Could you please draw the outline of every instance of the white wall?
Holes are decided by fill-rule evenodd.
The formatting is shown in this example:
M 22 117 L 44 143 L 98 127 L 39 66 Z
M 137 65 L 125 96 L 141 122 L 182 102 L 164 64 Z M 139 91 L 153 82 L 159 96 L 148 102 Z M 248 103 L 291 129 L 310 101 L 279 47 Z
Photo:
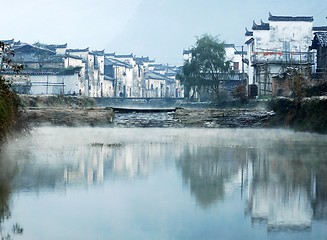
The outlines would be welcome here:
M 38 95 L 47 94 L 51 95 L 64 94 L 73 94 L 75 91 L 75 94 L 79 94 L 79 78 L 77 73 L 73 75 L 17 75 L 17 76 L 13 82 L 17 82 L 22 83 L 29 81 L 31 83 L 31 87 L 30 94 Z

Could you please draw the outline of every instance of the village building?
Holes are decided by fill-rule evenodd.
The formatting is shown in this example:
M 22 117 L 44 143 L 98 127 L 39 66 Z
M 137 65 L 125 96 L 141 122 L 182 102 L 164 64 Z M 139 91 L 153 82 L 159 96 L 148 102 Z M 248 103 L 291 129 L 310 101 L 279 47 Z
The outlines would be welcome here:
M 82 59 L 82 61 L 85 65 L 80 66 L 85 68 L 85 74 L 82 74 L 84 78 L 82 81 L 84 83 L 80 90 L 81 94 L 86 96 L 93 97 L 101 97 L 102 90 L 101 85 L 103 88 L 104 74 L 104 52 L 101 57 L 101 52 L 93 52 L 89 51 L 89 47 L 84 49 L 67 49 L 66 52 L 68 55 L 78 57 Z
M 131 88 L 133 80 L 133 67 L 127 62 L 120 61 L 113 57 L 109 57 L 106 53 L 105 55 L 105 74 L 111 94 L 110 98 L 111 97 L 120 97 L 124 98 L 129 97 L 132 93 L 132 88 Z
M 184 97 L 183 88 L 180 83 L 175 77 L 177 73 L 176 67 L 168 66 L 160 64 L 155 64 L 154 60 L 151 60 L 147 57 L 137 57 L 132 54 L 126 55 L 118 55 L 114 53 L 105 53 L 105 76 L 112 81 L 113 97 L 130 98 L 169 98 Z
M 314 35 L 314 40 L 313 38 L 312 44 L 310 48 L 313 50 L 315 50 L 316 60 L 314 67 L 314 73 L 321 75 L 320 78 L 322 77 L 322 75 L 326 74 L 327 70 L 327 27 L 322 28 L 326 31 L 316 31 Z
M 14 72 L 10 69 L 6 69 L 2 74 L 9 80 L 12 81 L 12 85 L 15 90 L 20 93 L 31 94 L 78 94 L 80 78 L 79 73 L 80 68 L 65 69 L 65 57 L 62 55 L 57 55 L 55 49 L 51 50 L 47 48 L 34 44 L 33 45 L 20 42 L 15 42 L 12 40 L 10 44 L 16 55 L 11 59 L 14 64 L 23 64 L 25 68 L 18 73 Z
M 231 67 L 232 69 L 236 74 L 241 73 L 246 73 L 247 71 L 247 70 L 244 65 L 243 60 L 245 57 L 247 53 L 243 50 L 242 52 L 242 49 L 237 49 L 235 45 L 236 44 L 225 44 L 226 58 L 229 61 L 231 61 Z
M 311 44 L 313 26 L 313 17 L 301 16 L 294 17 L 290 16 L 275 16 L 269 13 L 268 23 L 261 21 L 260 25 L 253 22 L 252 31 L 246 30 L 245 36 L 246 38 L 247 52 L 248 52 L 246 62 L 248 66 L 249 84 L 252 85 L 254 84 L 258 87 L 258 96 L 269 96 L 273 95 L 273 77 L 283 73 L 286 69 L 290 67 L 298 69 L 306 76 L 310 74 L 312 62 L 312 55 L 309 51 L 309 47 Z
M 68 49 L 66 44 L 59 45 L 38 43 L 30 44 L 20 42 L 16 42 L 12 39 L 2 41 L 15 51 L 14 63 L 23 65 L 24 69 L 19 73 L 14 72 L 8 69 L 3 73 L 7 78 L 13 82 L 13 86 L 17 92 L 24 94 L 67 94 L 94 97 L 135 98 L 160 97 L 160 98 L 169 97 L 183 97 L 183 86 L 175 78 L 178 68 L 167 65 L 155 64 L 155 60 L 150 60 L 149 57 L 137 57 L 132 54 L 124 55 L 119 55 L 115 53 L 105 53 L 105 51 L 92 51 L 88 48 L 80 49 Z

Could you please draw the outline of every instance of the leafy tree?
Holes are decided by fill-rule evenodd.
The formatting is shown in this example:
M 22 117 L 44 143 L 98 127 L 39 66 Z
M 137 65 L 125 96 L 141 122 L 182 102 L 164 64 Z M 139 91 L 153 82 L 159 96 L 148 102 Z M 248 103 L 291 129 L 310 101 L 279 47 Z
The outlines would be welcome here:
M 19 115 L 19 106 L 20 102 L 16 93 L 11 89 L 11 83 L 7 80 L 5 78 L 1 73 L 7 71 L 11 70 L 15 72 L 19 72 L 24 67 L 21 65 L 13 64 L 12 59 L 14 53 L 10 45 L 4 43 L 0 41 L 0 143 L 5 135 L 10 129 L 16 121 Z
M 231 62 L 226 59 L 225 44 L 216 37 L 206 34 L 201 37 L 197 39 L 195 46 L 190 49 L 192 55 L 190 61 L 185 61 L 182 73 L 177 76 L 183 83 L 187 92 L 186 95 L 191 91 L 194 94 L 190 97 L 193 97 L 195 92 L 199 93 L 201 90 L 205 89 L 215 94 L 215 98 L 219 97 L 222 81 L 227 80 L 232 74 L 231 67 Z

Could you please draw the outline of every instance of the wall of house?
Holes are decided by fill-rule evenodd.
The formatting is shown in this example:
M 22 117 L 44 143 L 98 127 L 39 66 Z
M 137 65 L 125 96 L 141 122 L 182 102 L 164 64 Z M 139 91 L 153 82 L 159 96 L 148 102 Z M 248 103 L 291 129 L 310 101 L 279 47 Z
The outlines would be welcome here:
M 289 60 L 295 61 L 304 60 L 307 56 L 308 48 L 311 44 L 312 36 L 312 22 L 282 21 L 270 21 L 270 30 L 258 30 L 253 32 L 254 42 L 254 52 L 256 52 L 255 57 L 257 61 L 291 61 Z M 291 52 L 286 59 L 285 52 Z M 280 54 L 268 54 L 270 53 L 282 53 Z M 301 56 L 300 51 L 302 54 Z
M 254 30 L 253 33 L 254 42 L 248 44 L 247 48 L 248 52 L 247 58 L 249 62 L 248 70 L 249 80 L 249 85 L 254 83 L 258 85 L 259 95 L 270 95 L 273 93 L 272 82 L 272 77 L 282 72 L 284 67 L 292 65 L 298 66 L 311 60 L 311 55 L 307 53 L 311 44 L 312 36 L 312 22 L 300 21 L 269 21 L 270 30 Z M 251 39 L 248 36 L 247 39 Z
M 48 95 L 67 94 L 79 94 L 79 77 L 77 73 L 71 75 L 8 75 L 7 78 L 11 80 L 15 84 L 27 85 L 28 83 L 31 87 L 30 88 L 29 94 L 35 95 L 50 94 Z
M 114 85 L 113 81 L 109 80 L 104 80 L 102 83 L 102 97 L 114 97 Z
M 154 79 L 149 78 L 148 80 L 147 97 L 154 97 L 158 98 L 165 97 L 166 93 L 166 85 L 164 80 L 160 80 Z
M 307 52 L 312 40 L 312 32 L 313 22 L 285 21 L 270 21 L 270 39 L 269 46 L 273 49 L 279 50 L 283 50 L 283 41 L 290 41 L 290 51 L 297 52 Z

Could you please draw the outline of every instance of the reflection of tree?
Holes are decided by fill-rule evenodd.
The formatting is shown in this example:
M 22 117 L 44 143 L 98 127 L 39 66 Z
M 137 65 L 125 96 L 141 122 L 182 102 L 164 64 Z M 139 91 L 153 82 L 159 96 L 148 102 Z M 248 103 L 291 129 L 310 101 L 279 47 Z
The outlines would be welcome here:
M 10 217 L 9 202 L 11 191 L 11 184 L 13 177 L 14 173 L 14 169 L 13 164 L 7 161 L 6 157 L 0 155 L 0 224 L 5 220 L 9 218 Z
M 1 239 L 12 239 L 11 235 L 9 233 L 5 233 L 4 229 L 2 229 L 2 225 L 5 221 L 11 217 L 10 206 L 10 197 L 12 189 L 11 190 L 12 181 L 16 172 L 16 167 L 14 163 L 10 161 L 8 161 L 7 157 L 3 154 L 1 152 L 0 157 L 0 229 L 0 233 Z M 21 234 L 23 233 L 23 229 L 17 223 L 12 227 L 12 232 L 15 234 Z
M 239 163 L 234 159 L 235 155 L 245 156 L 244 153 L 244 149 L 234 149 L 232 152 L 222 148 L 194 147 L 192 148 L 187 148 L 177 163 L 178 168 L 181 168 L 183 179 L 190 187 L 191 193 L 194 194 L 197 201 L 202 207 L 207 207 L 219 200 L 224 199 L 226 190 L 226 183 L 239 171 Z
M 10 188 L 7 183 L 6 180 L 2 179 L 0 181 L 0 225 L 6 218 L 7 220 L 10 216 L 9 204 Z

